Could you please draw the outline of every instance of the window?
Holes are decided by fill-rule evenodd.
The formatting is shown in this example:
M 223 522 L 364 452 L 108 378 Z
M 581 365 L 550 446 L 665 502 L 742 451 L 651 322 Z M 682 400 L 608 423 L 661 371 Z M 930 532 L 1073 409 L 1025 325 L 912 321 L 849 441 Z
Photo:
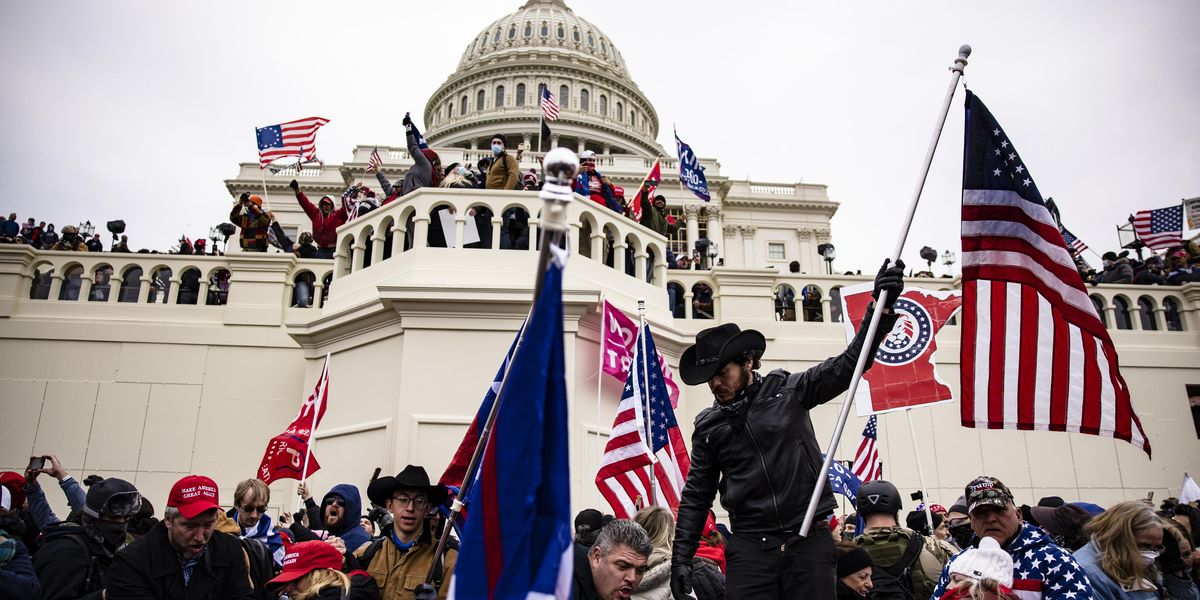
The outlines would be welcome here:
M 608 116 L 608 111 L 607 98 L 605 94 L 601 94 L 599 98 L 599 113 L 604 116 Z
M 558 102 L 559 106 L 564 109 L 569 108 L 570 103 L 569 100 L 569 88 L 565 85 L 560 86 Z
M 588 90 L 584 89 L 580 93 L 580 110 L 583 112 L 588 112 L 590 108 L 590 98 Z
M 830 310 L 831 322 L 842 322 L 841 301 L 841 287 L 836 287 L 830 290 Z
M 543 21 L 541 25 L 540 32 L 540 37 L 548 37 L 549 33 L 548 24 Z
M 1113 299 L 1114 310 L 1115 314 L 1115 324 L 1117 329 L 1124 330 L 1131 330 L 1132 326 L 1129 313 L 1129 302 L 1122 297 L 1118 296 Z
M 541 99 L 543 95 L 543 91 L 547 89 L 547 83 L 539 83 L 538 86 L 537 97 L 535 100 L 535 104 L 540 106 Z
M 526 87 L 524 83 L 517 84 L 516 90 L 515 105 L 518 106 L 524 106 L 525 104 Z
M 587 35 L 587 40 L 589 47 L 595 48 L 595 40 L 593 34 L 589 31 Z
M 601 41 L 601 48 L 602 54 L 607 55 L 608 49 L 607 43 L 603 38 Z
M 1105 303 L 1103 298 L 1097 295 L 1092 295 L 1090 298 L 1094 306 L 1098 316 L 1105 328 L 1109 326 L 1107 319 L 1105 308 Z
M 485 93 L 482 89 L 477 92 L 476 104 L 475 109 L 477 112 L 483 110 L 485 102 Z
M 462 95 L 460 103 L 460 115 L 466 115 L 468 108 L 468 98 L 466 95 Z
M 581 38 L 579 30 L 575 27 L 573 30 L 573 40 L 577 43 L 581 41 Z
M 503 85 L 496 87 L 494 102 L 496 107 L 499 108 L 504 106 L 504 100 L 505 102 L 504 94 L 505 90 Z
M 1195 430 L 1196 430 L 1197 438 L 1200 439 L 1200 385 L 1187 385 L 1185 389 L 1187 394 Z
M 785 244 L 782 242 L 768 242 L 768 260 L 786 260 L 785 249 Z
M 501 37 L 501 30 L 498 28 L 494 33 L 493 39 L 493 43 L 497 43 L 500 41 Z
M 561 39 L 565 38 L 565 30 L 563 25 L 559 24 L 557 27 L 557 36 L 560 40 Z
M 1180 315 L 1179 308 L 1179 304 L 1173 297 L 1167 297 L 1163 299 L 1164 313 L 1167 331 L 1183 331 L 1183 324 Z
M 508 39 L 514 39 L 516 36 L 516 32 L 517 32 L 515 24 L 511 25 L 508 34 Z
M 532 37 L 532 23 L 526 23 L 524 29 L 524 38 L 528 38 Z
M 778 321 L 796 321 L 795 304 L 795 300 L 796 294 L 794 288 L 786 284 L 782 284 L 776 287 L 774 295 L 775 319 Z
M 624 117 L 623 104 L 619 100 L 616 104 L 616 110 L 617 118 L 619 122 L 624 122 Z
M 821 301 L 822 297 L 820 289 L 813 285 L 807 285 L 801 290 L 803 320 L 807 322 L 822 322 L 822 305 Z
M 1157 325 L 1154 314 L 1155 309 L 1152 300 L 1147 297 L 1140 297 L 1137 302 L 1138 309 L 1142 330 L 1147 331 L 1152 331 L 1157 330 Z
M 635 120 L 636 115 L 635 111 L 631 110 L 630 113 L 630 118 L 629 122 L 631 126 L 636 126 L 636 118 Z
M 447 117 L 452 117 L 454 113 L 454 104 L 452 100 L 449 104 L 449 109 Z

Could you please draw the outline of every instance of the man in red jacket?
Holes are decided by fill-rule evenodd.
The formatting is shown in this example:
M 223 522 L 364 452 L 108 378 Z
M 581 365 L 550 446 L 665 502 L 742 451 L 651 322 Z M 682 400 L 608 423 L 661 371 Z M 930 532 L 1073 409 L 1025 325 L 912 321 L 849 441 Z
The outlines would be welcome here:
M 289 185 L 293 190 L 300 205 L 311 220 L 313 239 L 318 248 L 316 258 L 323 259 L 330 259 L 334 257 L 337 239 L 336 232 L 337 228 L 347 222 L 347 214 L 344 207 L 335 209 L 334 201 L 328 196 L 323 196 L 319 202 L 319 208 L 313 205 L 301 189 L 298 181 L 293 179 Z

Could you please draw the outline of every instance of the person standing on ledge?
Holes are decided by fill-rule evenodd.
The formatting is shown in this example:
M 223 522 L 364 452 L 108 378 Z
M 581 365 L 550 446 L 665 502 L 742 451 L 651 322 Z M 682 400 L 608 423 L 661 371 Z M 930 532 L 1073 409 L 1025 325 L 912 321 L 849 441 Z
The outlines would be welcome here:
M 726 598 L 791 598 L 834 599 L 837 576 L 834 543 L 826 521 L 837 507 L 829 485 L 824 487 L 809 536 L 798 536 L 823 460 L 809 411 L 848 390 L 860 352 L 870 352 L 865 368 L 870 368 L 876 348 L 898 319 L 891 306 L 903 290 L 903 262 L 889 268 L 886 260 L 875 279 L 875 299 L 883 291 L 888 292 L 876 337 L 867 343 L 864 326 L 845 351 L 802 373 L 793 374 L 779 368 L 762 377 L 757 371 L 767 343 L 762 333 L 729 323 L 701 331 L 680 359 L 681 378 L 689 385 L 708 384 L 716 402 L 697 416 L 692 439 L 691 466 L 679 505 L 672 561 L 671 587 L 674 598 L 684 598 L 691 592 L 692 564 L 701 531 L 717 491 L 730 515 L 733 534 L 727 544 Z M 869 322 L 876 307 L 872 302 L 862 322 Z

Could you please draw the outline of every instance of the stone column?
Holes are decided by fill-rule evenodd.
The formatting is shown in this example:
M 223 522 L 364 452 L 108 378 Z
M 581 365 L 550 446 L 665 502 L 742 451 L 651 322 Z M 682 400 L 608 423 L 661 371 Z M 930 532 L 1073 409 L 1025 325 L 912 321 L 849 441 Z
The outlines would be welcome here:
M 491 220 L 492 228 L 491 245 L 491 249 L 495 250 L 500 248 L 500 234 L 503 221 L 502 216 L 494 216 Z
M 694 318 L 692 302 L 693 298 L 693 294 L 690 288 L 684 288 L 684 292 L 682 301 L 684 309 L 684 319 L 692 319 Z
M 1161 331 L 1167 331 L 1167 327 L 1165 315 L 1165 308 L 1160 305 L 1153 310 L 1153 318 L 1158 330 Z
M 658 287 L 666 289 L 667 285 L 667 272 L 668 267 L 666 263 L 666 258 L 665 256 L 653 265 L 653 283 Z
M 202 306 L 207 305 L 208 294 L 210 286 L 209 280 L 206 278 L 200 280 L 197 302 L 197 306 Z M 111 287 L 110 289 L 110 297 L 112 294 Z
M 604 262 L 603 248 L 603 244 L 605 237 L 603 230 L 593 231 L 590 238 L 591 248 L 590 246 L 592 260 L 602 263 Z
M 739 226 L 735 225 L 724 225 L 722 229 L 723 237 L 726 247 L 725 257 L 727 266 L 738 267 L 746 267 L 744 254 L 739 261 L 733 259 L 728 252 L 730 245 L 740 242 L 741 231 Z M 743 252 L 745 248 L 738 246 L 738 252 Z
M 646 280 L 647 262 L 648 254 L 643 250 L 636 253 L 634 257 L 635 263 L 635 277 L 640 281 Z
M 831 239 L 831 231 L 827 228 L 819 227 L 815 229 L 815 241 L 817 245 L 829 243 Z M 818 254 L 819 264 L 824 261 L 824 257 L 819 255 Z M 817 272 L 822 273 L 826 271 L 823 269 L 818 269 Z M 832 270 L 832 263 L 827 263 L 830 267 Z
M 465 227 L 466 219 L 465 212 L 455 215 L 455 242 L 454 247 L 458 248 L 462 248 L 465 231 Z
M 1118 329 L 1117 322 L 1115 318 L 1115 307 L 1110 303 L 1108 303 L 1105 308 L 1106 318 L 1107 322 L 1110 324 L 1109 328 L 1114 330 Z
M 406 223 L 402 222 L 398 222 L 393 225 L 391 237 L 392 243 L 392 252 L 393 256 L 400 254 L 404 251 L 404 239 L 406 231 Z
M 372 248 L 370 265 L 374 265 L 378 264 L 384 260 L 384 253 L 387 233 L 386 230 L 375 231 L 372 237 Z M 395 248 L 393 245 L 393 253 L 395 253 Z
M 577 154 L 581 154 L 585 149 L 586 144 L 586 140 L 582 138 L 579 138 L 577 144 Z
M 553 133 L 550 138 L 550 144 L 547 146 L 548 150 L 559 146 L 559 134 Z
M 365 244 L 360 240 L 356 240 L 354 245 L 352 247 L 352 254 L 351 273 L 357 272 L 364 268 Z
M 166 295 L 166 304 L 171 305 L 177 304 L 181 280 L 173 277 L 169 279 L 168 288 L 164 292 Z
M 798 251 L 801 272 L 809 274 L 819 273 L 823 273 L 823 270 L 817 271 L 814 266 L 815 247 L 813 244 L 814 228 L 796 228 L 796 234 L 799 246 Z
M 64 277 L 56 270 L 51 276 L 51 283 L 48 294 L 47 300 L 54 301 L 58 301 L 61 293 Z
M 119 273 L 114 270 L 113 274 L 109 277 L 109 293 L 107 302 L 112 303 L 118 302 L 121 291 L 123 281 Z
M 580 254 L 584 241 L 582 238 L 582 225 L 580 221 L 573 221 L 568 224 L 570 232 L 568 236 L 570 249 L 571 254 Z
M 686 252 L 689 256 L 694 248 L 699 238 L 698 230 L 700 209 L 699 205 L 685 205 L 683 208 L 686 221 Z M 709 239 L 711 240 L 713 236 L 713 232 L 709 230 Z
M 718 255 L 712 260 L 715 267 L 717 259 L 724 258 L 726 249 L 721 220 L 721 211 L 719 207 L 713 206 L 706 207 L 707 225 L 707 231 L 708 239 L 718 243 Z
M 831 323 L 831 316 L 830 305 L 831 301 L 827 291 L 822 297 L 821 301 L 822 309 L 822 322 L 827 323 Z
M 742 225 L 740 229 L 742 233 L 745 258 L 744 260 L 746 268 L 752 268 L 757 267 L 757 258 L 755 254 L 756 250 L 756 240 L 755 238 L 756 226 L 752 225 Z
M 313 288 L 313 297 L 311 306 L 317 309 L 321 308 L 323 304 L 323 295 L 324 283 L 322 278 L 318 277 L 315 280 Z
M 79 297 L 79 301 L 86 302 L 90 300 L 90 293 L 94 283 L 93 279 L 94 275 L 90 273 L 85 273 L 81 278 Z M 1160 313 L 1163 309 L 1159 309 Z
M 613 268 L 620 273 L 625 273 L 625 252 L 627 245 L 624 239 L 614 239 L 614 243 L 613 254 L 614 252 Z
M 540 219 L 531 216 L 528 221 L 529 231 L 529 236 L 528 251 L 533 252 L 538 252 L 538 241 L 540 238 Z
M 142 304 L 148 303 L 148 298 L 150 289 L 153 284 L 153 279 L 145 275 L 145 271 L 139 281 L 139 285 L 137 297 L 137 303 Z
M 415 229 L 413 243 L 413 249 L 427 247 L 428 237 L 428 231 L 430 224 L 430 218 L 428 214 L 417 214 L 414 218 L 414 225 Z

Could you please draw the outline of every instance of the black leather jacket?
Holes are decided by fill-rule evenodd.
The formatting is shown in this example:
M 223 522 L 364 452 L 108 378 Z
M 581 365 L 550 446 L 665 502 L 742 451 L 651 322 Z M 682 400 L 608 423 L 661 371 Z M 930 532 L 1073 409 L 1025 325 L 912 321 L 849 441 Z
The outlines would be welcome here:
M 756 379 L 740 393 L 749 396 L 749 402 L 734 414 L 715 405 L 701 412 L 696 418 L 692 440 L 691 465 L 679 507 L 672 561 L 690 563 L 716 492 L 720 492 L 722 505 L 729 513 L 734 533 L 796 531 L 801 526 L 823 459 L 809 413 L 812 408 L 829 401 L 848 389 L 865 337 L 865 326 L 845 351 L 804 372 L 792 374 L 780 369 Z M 895 315 L 883 315 L 866 367 L 873 365 L 874 351 L 897 319 Z M 837 506 L 829 486 L 825 485 L 816 516 L 831 514 Z M 870 308 L 863 322 L 871 320 Z

